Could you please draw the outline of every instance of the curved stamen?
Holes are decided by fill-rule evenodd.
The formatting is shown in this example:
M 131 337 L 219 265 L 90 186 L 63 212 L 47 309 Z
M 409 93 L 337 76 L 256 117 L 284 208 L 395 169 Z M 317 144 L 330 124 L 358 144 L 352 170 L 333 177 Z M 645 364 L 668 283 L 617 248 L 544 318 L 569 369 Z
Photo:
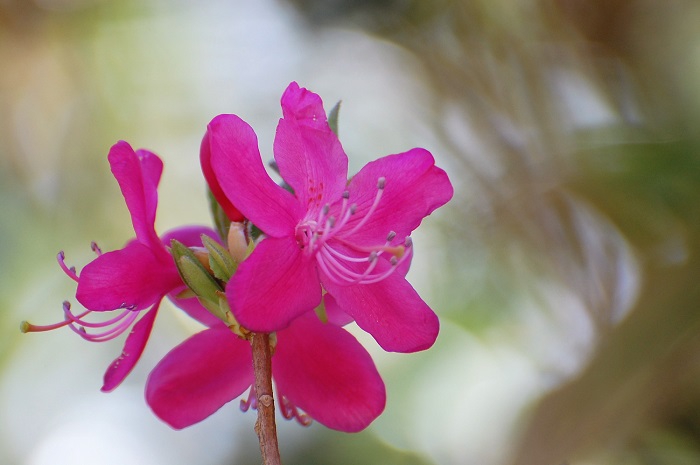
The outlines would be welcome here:
M 300 424 L 303 426 L 308 426 L 312 423 L 312 419 L 309 415 L 305 413 L 300 411 L 291 401 L 284 396 L 280 394 L 278 389 L 277 393 L 279 401 L 280 410 L 282 414 L 285 419 L 290 420 L 293 418 Z
M 67 301 L 63 301 L 64 321 L 49 325 L 34 325 L 24 321 L 21 323 L 20 328 L 23 332 L 41 332 L 48 331 L 68 326 L 74 332 L 84 339 L 93 342 L 102 342 L 113 339 L 126 331 L 137 318 L 141 311 L 125 310 L 115 317 L 102 322 L 90 322 L 83 319 L 88 315 L 94 312 L 87 310 L 77 315 L 71 312 L 71 304 Z M 86 328 L 109 328 L 102 331 L 94 333 L 88 333 Z
M 79 278 L 76 271 L 75 267 L 68 267 L 65 263 L 65 255 L 64 251 L 60 251 L 57 255 L 57 260 L 59 265 L 66 275 L 72 279 L 76 282 L 79 282 Z
M 250 408 L 257 409 L 257 400 L 255 388 L 254 386 L 251 386 L 246 399 L 241 399 L 240 404 L 240 410 L 243 412 L 247 412 Z
M 65 304 L 69 302 L 64 302 L 64 311 L 67 319 L 67 321 L 89 328 L 103 328 L 117 323 L 126 318 L 135 312 L 130 310 L 126 310 L 122 312 L 117 316 L 103 322 L 89 322 L 83 319 L 84 316 L 91 312 L 89 311 L 77 316 L 70 311 L 70 305 L 66 308 Z
M 403 246 L 391 246 L 389 241 L 395 238 L 396 233 L 392 232 L 388 235 L 386 244 L 382 247 L 373 248 L 354 246 L 353 248 L 358 251 L 371 251 L 367 257 L 355 257 L 341 252 L 326 244 L 318 253 L 316 257 L 319 266 L 328 278 L 338 285 L 363 284 L 372 284 L 387 278 L 403 263 L 412 255 L 412 241 L 410 237 L 406 238 Z M 379 257 L 384 251 L 392 255 L 389 261 L 390 267 L 382 271 L 374 272 L 379 262 Z M 361 272 L 354 271 L 350 264 L 357 264 L 367 262 L 367 267 Z
M 72 322 L 68 325 L 71 330 L 86 340 L 93 342 L 103 342 L 114 339 L 126 331 L 137 318 L 140 312 L 135 312 L 131 311 L 129 315 L 120 323 L 108 330 L 93 334 L 87 332 L 83 326 L 77 326 Z
M 381 199 L 386 183 L 385 177 L 379 177 L 377 185 L 377 193 L 374 201 L 370 208 L 360 222 L 355 225 L 350 231 L 345 231 L 341 232 L 342 236 L 347 236 L 355 233 L 369 221 L 369 219 L 375 211 Z
M 95 241 L 91 242 L 91 247 L 92 251 L 96 253 L 97 256 L 101 256 L 102 255 L 102 251 Z
M 376 266 L 378 261 L 376 254 L 370 256 L 367 260 L 369 264 L 363 273 L 358 273 L 353 271 L 339 261 L 328 253 L 328 248 L 324 248 L 317 257 L 319 261 L 323 263 L 324 267 L 324 271 L 329 271 L 328 276 L 331 277 L 340 278 L 346 284 L 353 284 L 365 282 L 362 280 L 369 276 Z M 339 281 L 337 284 L 341 284 Z

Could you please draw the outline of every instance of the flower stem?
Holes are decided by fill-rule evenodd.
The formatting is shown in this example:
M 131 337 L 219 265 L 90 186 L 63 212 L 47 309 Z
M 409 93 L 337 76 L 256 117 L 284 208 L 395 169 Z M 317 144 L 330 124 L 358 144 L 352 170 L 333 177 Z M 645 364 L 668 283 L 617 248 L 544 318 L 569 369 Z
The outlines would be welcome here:
M 255 380 L 255 388 L 257 403 L 258 418 L 255 425 L 255 430 L 258 436 L 264 465 L 281 465 L 276 429 L 274 401 L 272 387 L 271 352 L 269 341 L 269 334 L 255 333 L 251 339 Z

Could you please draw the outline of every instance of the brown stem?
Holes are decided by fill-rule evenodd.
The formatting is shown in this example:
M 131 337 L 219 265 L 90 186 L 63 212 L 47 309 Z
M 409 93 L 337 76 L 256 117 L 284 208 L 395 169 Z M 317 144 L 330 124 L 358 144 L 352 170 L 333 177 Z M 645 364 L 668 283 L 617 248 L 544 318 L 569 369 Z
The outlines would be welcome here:
M 255 425 L 255 430 L 259 438 L 260 447 L 264 465 L 281 465 L 276 429 L 274 401 L 272 387 L 271 352 L 268 334 L 254 333 L 252 337 L 252 346 L 255 381 L 255 388 L 257 403 L 258 418 Z

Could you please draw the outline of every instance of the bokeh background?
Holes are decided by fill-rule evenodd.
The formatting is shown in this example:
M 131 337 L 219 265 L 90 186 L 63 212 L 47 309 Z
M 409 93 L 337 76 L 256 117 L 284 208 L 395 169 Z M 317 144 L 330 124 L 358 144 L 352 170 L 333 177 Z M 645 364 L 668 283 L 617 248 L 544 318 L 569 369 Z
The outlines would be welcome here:
M 135 372 L 114 393 L 100 394 L 102 372 L 121 349 L 121 340 L 90 345 L 67 330 L 24 335 L 17 330 L 21 319 L 44 325 L 62 319 L 61 302 L 72 297 L 75 287 L 54 262 L 57 251 L 66 250 L 67 262 L 80 268 L 91 259 L 90 240 L 111 251 L 133 236 L 128 214 L 105 158 L 111 144 L 120 139 L 157 152 L 165 161 L 157 229 L 161 231 L 186 223 L 209 223 L 204 183 L 199 172 L 198 147 L 207 122 L 218 113 L 237 113 L 257 130 L 263 156 L 270 158 L 281 92 L 292 79 L 322 95 L 327 109 L 341 99 L 340 135 L 354 172 L 370 159 L 420 146 L 430 149 L 457 188 L 453 202 L 426 220 L 415 236 L 417 254 L 409 278 L 442 319 L 442 332 L 433 350 L 413 355 L 384 354 L 368 336 L 355 332 L 373 354 L 389 390 L 386 412 L 366 431 L 352 435 L 280 421 L 280 435 L 284 464 L 675 465 L 700 464 L 700 137 L 700 3 L 692 0 L 200 0 L 0 0 L 0 463 L 38 465 L 125 464 L 260 464 L 253 413 L 239 413 L 236 401 L 199 425 L 177 433 L 154 418 L 142 398 L 147 371 L 171 348 L 197 329 L 171 307 L 161 313 L 147 351 Z

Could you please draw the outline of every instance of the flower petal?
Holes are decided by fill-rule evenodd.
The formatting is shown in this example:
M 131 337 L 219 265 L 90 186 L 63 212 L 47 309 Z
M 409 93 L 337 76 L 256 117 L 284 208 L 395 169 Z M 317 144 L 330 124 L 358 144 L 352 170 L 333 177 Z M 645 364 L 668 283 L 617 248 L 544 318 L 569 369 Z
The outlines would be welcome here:
M 163 244 L 169 247 L 172 239 L 176 240 L 188 247 L 203 247 L 201 237 L 203 234 L 208 236 L 220 243 L 221 243 L 221 240 L 216 232 L 208 226 L 190 225 L 169 230 L 160 237 Z
M 185 290 L 186 286 L 183 286 L 168 294 L 168 297 L 174 305 L 202 324 L 208 327 L 212 327 L 223 324 L 222 320 L 216 317 L 203 306 L 196 297 L 192 297 L 183 299 L 176 297 L 180 292 Z
M 182 284 L 173 260 L 166 252 L 165 262 L 155 255 L 153 250 L 137 241 L 133 241 L 122 249 L 102 254 L 84 267 L 80 275 L 76 296 L 77 300 L 88 309 L 97 311 L 131 307 L 135 309 L 144 309 L 151 306 L 166 294 Z
M 322 323 L 310 311 L 293 322 L 288 329 L 277 333 L 278 343 L 272 361 L 274 378 L 278 387 L 278 392 L 319 422 L 330 428 L 347 432 L 355 432 L 364 429 L 384 410 L 386 399 L 384 384 L 369 354 L 350 333 L 336 326 Z
M 293 82 L 288 87 L 281 100 L 284 118 L 278 124 L 274 145 L 274 154 L 282 177 L 293 189 L 300 202 L 309 212 L 318 212 L 325 204 L 329 204 L 340 197 L 346 187 L 347 179 L 348 160 L 337 137 L 330 129 L 320 97 Z
M 241 213 L 231 202 L 224 193 L 217 179 L 211 164 L 210 134 L 207 130 L 200 146 L 200 162 L 201 168 L 210 190 L 215 199 L 223 209 L 230 221 L 240 222 L 245 219 Z
M 263 166 L 257 143 L 257 138 L 251 127 L 235 115 L 219 115 L 210 122 L 207 136 L 211 158 L 211 165 L 220 186 L 226 196 L 241 213 L 269 236 L 277 237 L 292 235 L 298 221 L 305 214 L 302 206 L 290 193 L 273 182 Z
M 387 351 L 408 353 L 427 349 L 435 343 L 439 330 L 439 322 L 436 315 L 401 274 L 395 272 L 381 281 L 373 284 L 339 285 L 321 275 L 324 287 L 335 299 L 340 308 L 352 317 L 361 328 L 371 334 L 383 349 Z
M 160 303 L 158 302 L 137 322 L 133 326 L 125 342 L 121 355 L 111 363 L 104 375 L 103 385 L 101 389 L 104 392 L 109 392 L 115 389 L 128 375 L 132 370 L 140 358 L 149 338 Z
M 162 249 L 154 228 L 157 203 L 157 187 L 162 173 L 163 163 L 155 154 L 145 150 L 139 150 L 135 152 L 129 144 L 123 141 L 119 141 L 110 150 L 108 157 L 112 172 L 118 182 L 131 216 L 136 236 L 141 242 L 156 249 Z
M 146 386 L 146 398 L 147 402 L 156 415 L 175 429 L 181 429 L 201 421 L 211 415 L 224 405 L 242 394 L 253 382 L 252 354 L 250 344 L 234 335 L 229 329 L 225 328 L 207 329 L 191 337 L 170 351 L 158 364 L 150 374 Z
M 344 231 L 353 232 L 350 236 L 353 243 L 363 245 L 376 245 L 384 242 L 388 233 L 392 231 L 396 232 L 398 241 L 402 241 L 421 223 L 422 219 L 451 199 L 454 190 L 445 172 L 434 165 L 434 160 L 431 154 L 424 149 L 416 148 L 404 153 L 387 156 L 367 164 L 351 179 L 348 189 L 350 193 L 349 201 L 358 205 L 355 213 L 345 227 Z M 385 186 L 380 200 L 375 210 L 364 224 L 356 231 L 351 231 L 368 213 L 378 193 L 378 180 L 385 177 Z
M 323 299 L 328 323 L 338 326 L 344 326 L 352 322 L 354 320 L 347 313 L 342 310 L 335 300 L 332 295 L 326 293 Z
M 251 331 L 260 332 L 273 332 L 284 328 L 295 318 L 303 313 L 314 309 L 321 302 L 321 287 L 313 258 L 303 253 L 293 238 L 266 238 L 258 244 L 253 253 L 241 263 L 236 273 L 228 283 L 226 293 L 232 311 L 238 322 Z

